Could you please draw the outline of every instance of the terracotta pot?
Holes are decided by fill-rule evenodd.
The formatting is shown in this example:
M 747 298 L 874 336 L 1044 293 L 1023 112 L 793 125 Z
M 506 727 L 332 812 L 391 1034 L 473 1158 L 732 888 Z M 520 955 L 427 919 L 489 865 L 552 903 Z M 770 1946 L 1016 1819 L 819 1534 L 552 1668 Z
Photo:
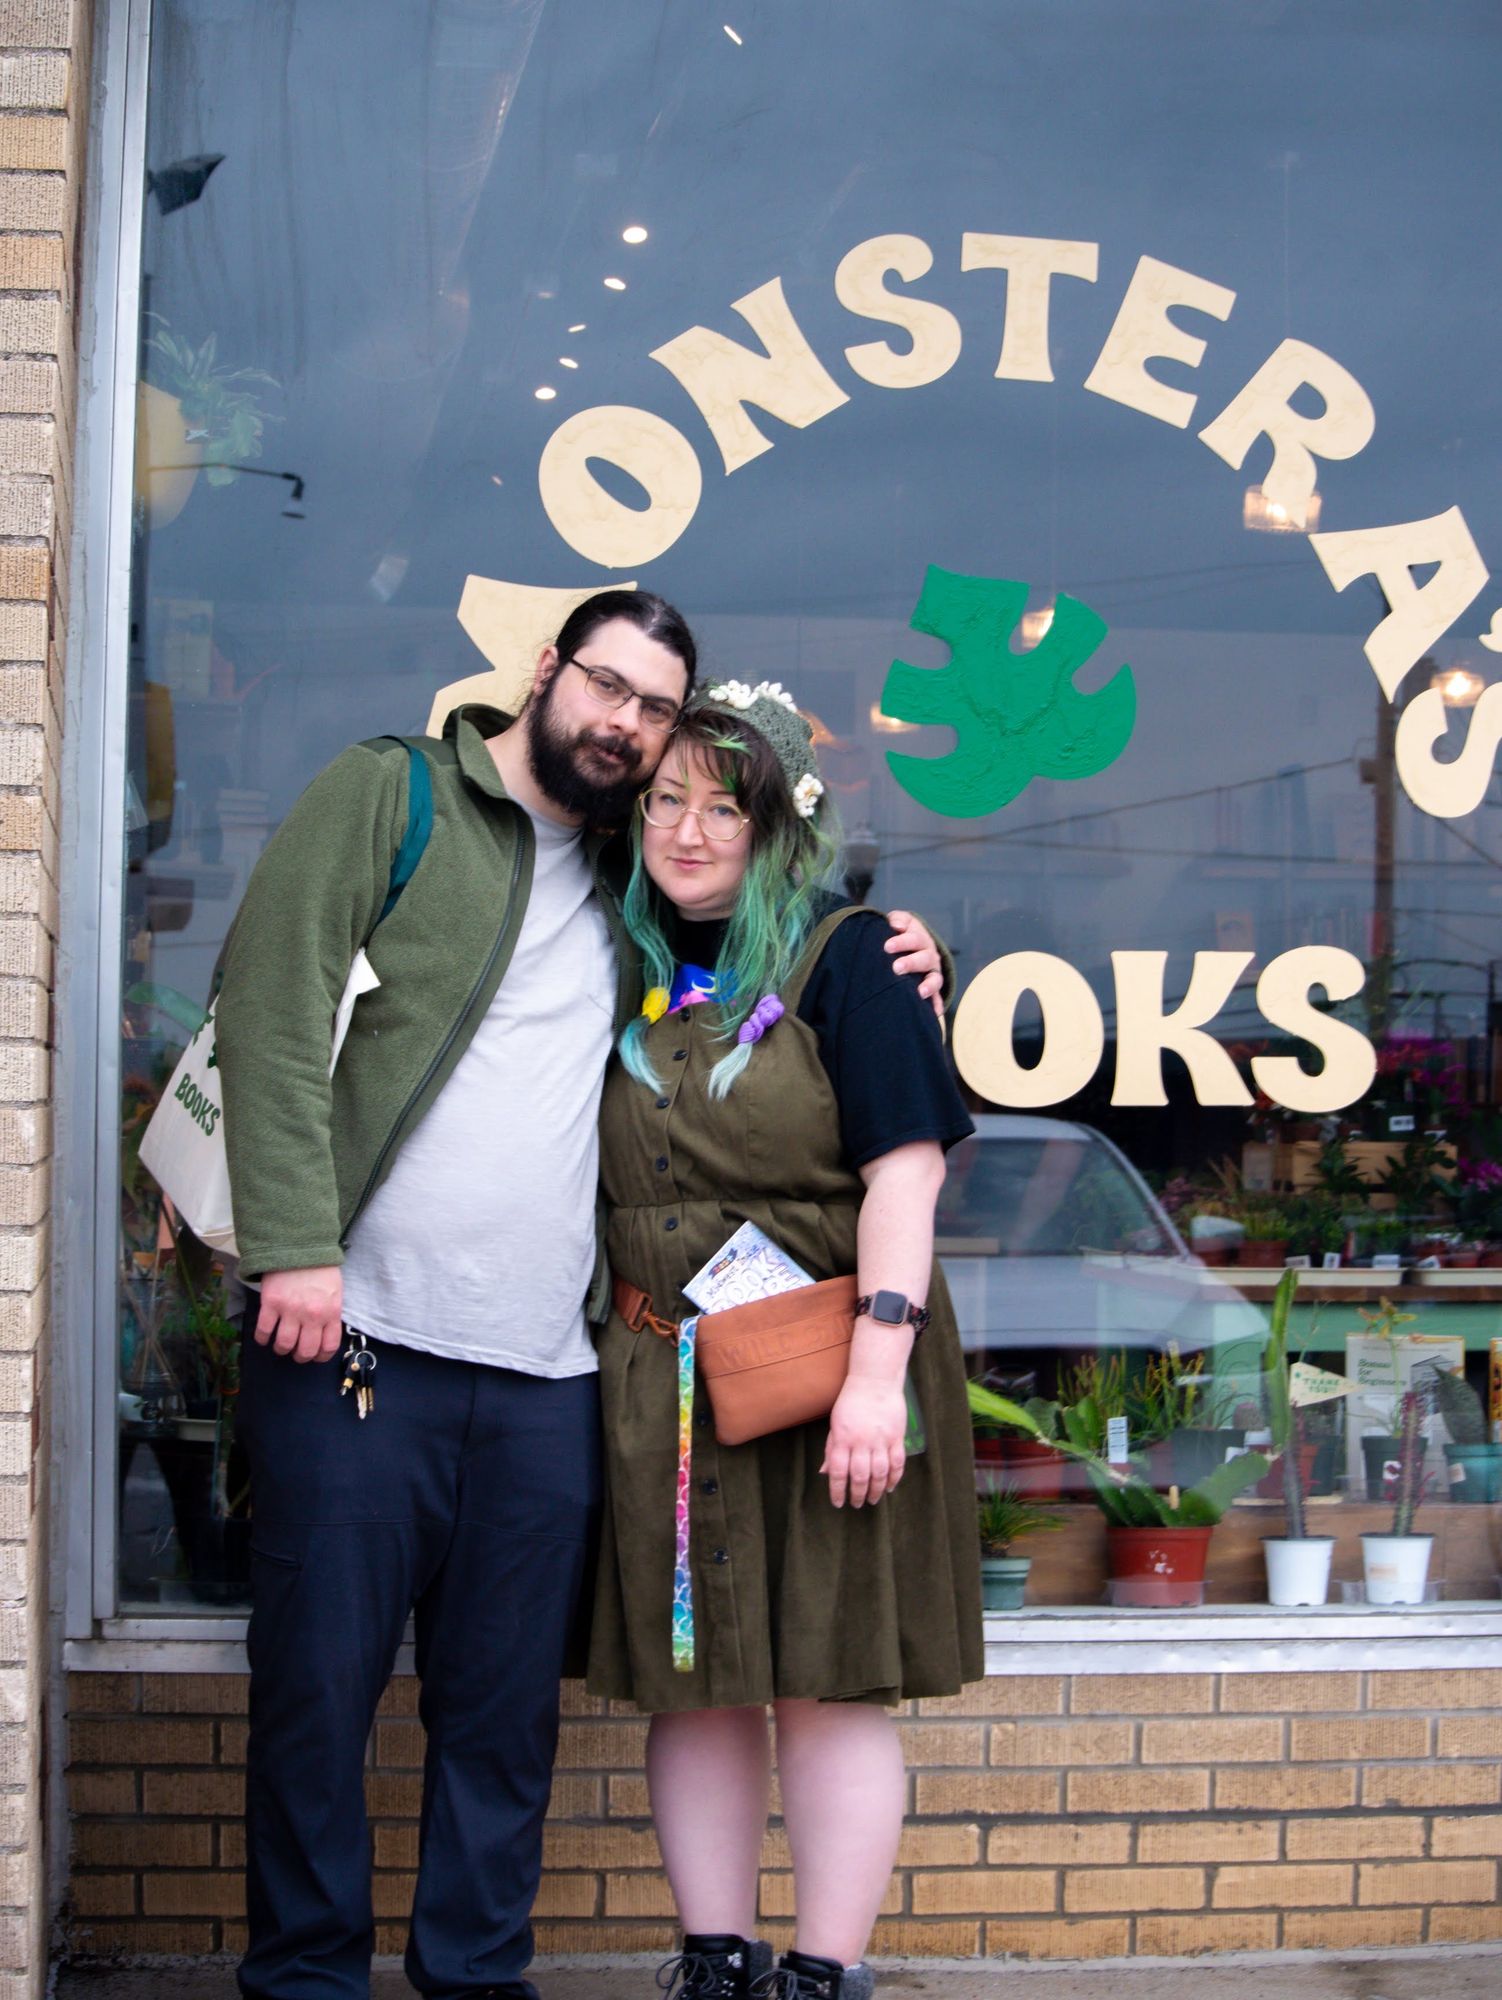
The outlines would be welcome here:
M 1111 1599 L 1116 1606 L 1155 1607 L 1199 1606 L 1203 1601 L 1205 1569 L 1212 1530 L 1211 1526 L 1137 1527 L 1109 1526 L 1106 1532 Z
M 180 514 L 193 489 L 205 448 L 200 440 L 189 442 L 181 402 L 154 385 L 143 381 L 138 389 L 136 451 L 134 479 L 136 497 L 144 503 L 151 528 L 163 528 Z
M 1215 1243 L 1205 1242 L 1192 1246 L 1195 1254 L 1206 1267 L 1228 1266 L 1231 1262 L 1231 1245 L 1224 1242 Z
M 1480 1249 L 1478 1261 L 1480 1265 L 1487 1268 L 1495 1268 L 1502 1267 L 1502 1245 L 1494 1244 L 1486 1244 Z
M 1238 1250 L 1238 1263 L 1246 1268 L 1282 1269 L 1287 1255 L 1287 1244 L 1285 1240 L 1272 1240 L 1243 1241 Z
M 998 1464 L 1003 1463 L 1004 1453 L 1004 1440 L 999 1436 L 989 1436 L 977 1435 L 973 1437 L 974 1456 L 977 1463 Z
M 1474 1245 L 1463 1248 L 1452 1248 L 1442 1261 L 1450 1268 L 1474 1268 L 1479 1265 L 1481 1257 L 1480 1249 Z
M 1063 1456 L 1047 1443 L 1022 1437 L 1002 1438 L 1002 1459 L 1009 1482 L 1021 1497 L 1037 1501 L 1054 1501 L 1060 1498 L 1063 1488 Z

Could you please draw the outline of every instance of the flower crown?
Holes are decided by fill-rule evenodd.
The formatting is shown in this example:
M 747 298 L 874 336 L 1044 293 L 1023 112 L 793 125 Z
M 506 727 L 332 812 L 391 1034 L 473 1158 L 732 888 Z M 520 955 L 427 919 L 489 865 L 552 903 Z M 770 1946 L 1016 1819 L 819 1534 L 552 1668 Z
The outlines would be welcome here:
M 792 696 L 777 682 L 764 680 L 753 686 L 733 678 L 708 689 L 708 700 L 737 712 L 764 738 L 776 756 L 789 785 L 794 811 L 801 819 L 813 819 L 826 789 L 818 774 L 812 748 L 812 728 L 799 712 Z

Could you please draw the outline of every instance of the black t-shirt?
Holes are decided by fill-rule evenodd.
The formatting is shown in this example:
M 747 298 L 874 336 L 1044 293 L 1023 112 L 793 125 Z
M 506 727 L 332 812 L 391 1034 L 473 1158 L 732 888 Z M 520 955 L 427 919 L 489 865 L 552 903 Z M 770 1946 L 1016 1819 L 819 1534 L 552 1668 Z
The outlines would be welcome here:
M 934 1140 L 947 1149 L 974 1129 L 955 1082 L 930 1002 L 918 996 L 918 978 L 896 974 L 884 946 L 892 931 L 885 918 L 875 911 L 850 918 L 833 933 L 805 987 L 797 1015 L 816 1032 L 821 1058 L 839 1106 L 843 1152 L 856 1169 L 905 1144 Z M 669 916 L 666 936 L 677 960 L 713 969 L 727 928 L 725 920 L 695 922 Z

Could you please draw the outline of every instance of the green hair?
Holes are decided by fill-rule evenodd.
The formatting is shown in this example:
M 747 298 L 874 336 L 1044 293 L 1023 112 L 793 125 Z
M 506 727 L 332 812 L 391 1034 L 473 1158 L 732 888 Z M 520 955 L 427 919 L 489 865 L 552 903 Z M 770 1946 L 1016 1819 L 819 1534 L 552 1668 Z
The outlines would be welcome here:
M 723 1100 L 749 1061 L 753 1044 L 736 1042 L 737 1032 L 762 997 L 778 992 L 793 971 L 821 914 L 821 895 L 832 878 L 840 851 L 835 822 L 826 797 L 812 819 L 798 816 L 777 755 L 758 732 L 722 710 L 701 706 L 686 716 L 673 740 L 688 752 L 701 751 L 752 822 L 752 850 L 714 971 L 718 982 L 734 983 L 727 997 L 705 1003 L 717 1012 L 716 1038 L 729 1045 L 710 1072 L 710 1097 Z M 675 961 L 662 926 L 658 896 L 644 866 L 639 811 L 631 823 L 632 870 L 622 910 L 626 929 L 641 952 L 647 988 L 671 986 Z M 622 1063 L 633 1078 L 655 1092 L 662 1087 L 643 1046 L 647 1022 L 640 1014 L 623 1031 L 619 1044 Z

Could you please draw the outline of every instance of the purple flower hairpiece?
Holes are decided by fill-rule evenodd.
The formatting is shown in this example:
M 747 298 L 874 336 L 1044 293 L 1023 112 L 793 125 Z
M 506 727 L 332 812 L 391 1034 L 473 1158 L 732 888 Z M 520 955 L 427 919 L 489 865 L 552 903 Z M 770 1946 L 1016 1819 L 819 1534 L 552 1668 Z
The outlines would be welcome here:
M 758 1001 L 738 1030 L 736 1039 L 738 1044 L 755 1044 L 767 1030 L 783 1017 L 786 1008 L 776 994 L 768 994 Z

